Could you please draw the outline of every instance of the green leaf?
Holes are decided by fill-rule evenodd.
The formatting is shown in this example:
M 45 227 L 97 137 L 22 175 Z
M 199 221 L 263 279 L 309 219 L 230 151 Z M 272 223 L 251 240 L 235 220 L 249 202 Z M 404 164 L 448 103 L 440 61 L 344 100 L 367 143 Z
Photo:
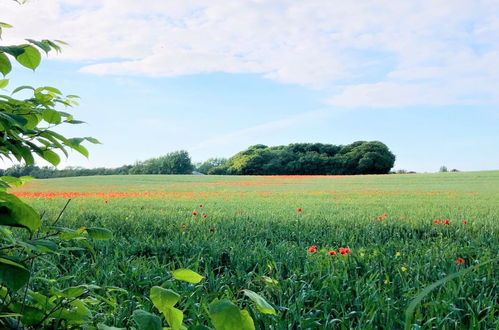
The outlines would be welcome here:
M 135 310 L 133 313 L 132 317 L 138 326 L 138 330 L 162 330 L 162 328 L 161 319 L 157 316 L 155 315 L 142 310 Z
M 32 231 L 36 231 L 39 227 L 41 222 L 39 216 L 35 210 L 15 196 L 4 192 L 0 192 L 0 225 L 3 225 L 17 227 L 23 227 L 28 229 Z
M 175 279 L 195 284 L 199 283 L 204 277 L 193 271 L 188 269 L 178 269 L 174 271 L 173 270 L 172 275 Z
M 85 137 L 86 140 L 91 143 L 96 144 L 100 144 L 102 143 L 98 140 L 92 137 Z
M 49 240 L 38 239 L 40 240 L 35 240 L 27 241 L 27 243 L 32 245 L 36 247 L 43 252 L 52 252 L 57 250 L 58 249 L 58 245 L 53 241 Z
M 33 70 L 37 68 L 41 61 L 41 57 L 40 53 L 35 47 L 31 46 L 28 45 L 23 48 L 24 52 L 16 57 L 16 60 L 22 65 Z
M 244 294 L 252 300 L 256 305 L 257 309 L 261 312 L 265 314 L 269 314 L 276 315 L 276 312 L 274 308 L 262 297 L 256 293 L 250 290 L 243 290 Z
M 5 28 L 12 28 L 12 25 L 2 22 L 0 22 L 0 27 Z
M 59 124 L 61 121 L 61 116 L 59 112 L 55 110 L 51 109 L 44 109 L 42 112 L 42 118 L 47 122 L 53 124 Z
M 51 48 L 51 47 L 49 43 L 45 41 L 38 41 L 31 39 L 25 39 L 29 42 L 37 46 L 43 50 L 47 55 Z
M 159 286 L 155 286 L 151 288 L 150 294 L 150 298 L 154 305 L 164 316 L 171 328 L 174 330 L 180 329 L 182 326 L 183 316 L 183 312 L 179 309 L 172 307 L 177 303 L 180 298 L 180 295 L 173 291 L 169 289 L 165 289 Z
M 9 79 L 0 79 L 0 89 L 4 88 L 8 85 L 9 81 Z
M 31 86 L 21 86 L 19 87 L 18 87 L 15 89 L 14 90 L 12 93 L 13 94 L 25 89 L 30 89 L 34 91 L 35 89 Z
M 44 150 L 41 156 L 47 161 L 53 165 L 56 166 L 60 163 L 60 158 L 58 154 L 51 150 Z
M 246 310 L 240 311 L 238 307 L 233 303 L 226 299 L 220 301 L 216 300 L 210 304 L 209 309 L 210 317 L 216 330 L 231 330 L 235 329 L 248 330 L 254 330 L 255 328 L 252 318 Z
M 7 56 L 3 53 L 0 53 L 0 74 L 1 72 L 4 76 L 6 75 L 11 71 L 12 67 L 11 63 Z
M 95 227 L 91 227 L 86 229 L 87 232 L 90 237 L 95 240 L 107 240 L 112 238 L 113 236 L 112 232 L 110 230 L 103 228 Z
M 166 308 L 163 314 L 165 318 L 170 326 L 172 330 L 178 330 L 183 328 L 182 324 L 183 318 L 184 316 L 182 311 L 174 307 L 168 307 L 170 308 Z
M 0 257 L 0 284 L 12 290 L 16 291 L 22 287 L 29 281 L 30 273 L 28 269 L 22 265 L 9 259 L 5 257 Z
M 68 299 L 70 299 L 78 297 L 84 294 L 86 290 L 82 287 L 69 287 L 63 290 L 64 291 L 59 292 L 59 295 Z
M 163 288 L 158 286 L 153 286 L 150 291 L 150 298 L 156 308 L 161 312 L 162 312 L 164 308 L 168 307 L 172 307 L 180 300 L 180 295 L 172 290 Z

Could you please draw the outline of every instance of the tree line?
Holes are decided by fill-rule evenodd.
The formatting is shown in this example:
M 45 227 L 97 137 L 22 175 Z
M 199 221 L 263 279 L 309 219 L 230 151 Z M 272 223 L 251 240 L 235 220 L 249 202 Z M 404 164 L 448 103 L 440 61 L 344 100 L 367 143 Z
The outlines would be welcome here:
M 187 151 L 183 150 L 172 152 L 160 157 L 137 162 L 133 165 L 126 165 L 115 168 L 97 168 L 89 169 L 78 167 L 68 167 L 60 170 L 54 167 L 39 167 L 35 165 L 24 166 L 16 165 L 5 170 L 0 170 L 0 175 L 17 177 L 30 176 L 37 178 L 46 178 L 99 175 L 157 174 L 190 174 L 194 171 L 204 174 L 217 175 L 343 175 L 366 174 L 388 174 L 395 162 L 395 156 L 386 145 L 378 141 L 358 141 L 348 145 L 337 145 L 317 143 L 298 143 L 281 146 L 269 147 L 261 144 L 252 146 L 228 159 L 222 158 L 211 158 L 201 163 L 193 164 Z

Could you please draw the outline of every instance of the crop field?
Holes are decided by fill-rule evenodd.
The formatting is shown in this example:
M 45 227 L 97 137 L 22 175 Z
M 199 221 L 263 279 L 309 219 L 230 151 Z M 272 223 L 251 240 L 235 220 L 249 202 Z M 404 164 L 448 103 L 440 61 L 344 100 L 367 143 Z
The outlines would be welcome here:
M 59 225 L 74 228 L 85 226 L 105 227 L 113 232 L 113 240 L 93 242 L 95 252 L 74 250 L 70 255 L 53 256 L 51 265 L 42 270 L 72 286 L 83 283 L 117 287 L 107 298 L 112 313 L 102 313 L 101 321 L 116 327 L 131 327 L 130 315 L 138 308 L 155 311 L 148 298 L 150 287 L 161 286 L 175 291 L 182 296 L 176 307 L 185 313 L 184 323 L 188 328 L 200 325 L 213 327 L 205 308 L 214 300 L 226 298 L 249 311 L 257 329 L 290 329 L 405 328 L 409 304 L 420 297 L 408 324 L 424 328 L 499 328 L 499 270 L 497 258 L 499 247 L 499 171 L 371 176 L 131 176 L 106 176 L 35 180 L 13 192 L 43 214 L 43 221 L 53 221 L 70 198 Z M 198 285 L 173 280 L 170 272 L 179 268 L 189 268 L 205 277 Z M 243 289 L 252 290 L 262 296 L 276 311 L 275 315 L 263 313 L 244 294 Z M 422 290 L 442 279 L 446 278 L 430 292 Z M 446 276 L 459 272 L 458 276 L 447 281 Z

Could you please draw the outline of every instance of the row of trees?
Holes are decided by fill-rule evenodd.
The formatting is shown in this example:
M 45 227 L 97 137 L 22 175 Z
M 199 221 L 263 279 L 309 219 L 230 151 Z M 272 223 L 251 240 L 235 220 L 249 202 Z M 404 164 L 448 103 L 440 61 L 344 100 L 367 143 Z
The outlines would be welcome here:
M 54 167 L 40 167 L 33 165 L 25 166 L 17 165 L 5 170 L 0 170 L 0 174 L 14 177 L 29 176 L 40 178 L 100 175 L 155 174 L 190 174 L 195 171 L 205 174 L 222 175 L 325 175 L 358 174 L 387 174 L 394 165 L 395 157 L 383 143 L 377 141 L 371 142 L 359 141 L 344 146 L 316 143 L 301 143 L 284 146 L 268 147 L 264 145 L 256 145 L 238 153 L 229 159 L 221 158 L 211 158 L 202 163 L 193 164 L 187 151 L 183 150 L 173 152 L 157 158 L 153 158 L 130 165 L 126 165 L 116 168 L 100 168 L 88 169 L 77 167 L 71 167 L 59 170 Z

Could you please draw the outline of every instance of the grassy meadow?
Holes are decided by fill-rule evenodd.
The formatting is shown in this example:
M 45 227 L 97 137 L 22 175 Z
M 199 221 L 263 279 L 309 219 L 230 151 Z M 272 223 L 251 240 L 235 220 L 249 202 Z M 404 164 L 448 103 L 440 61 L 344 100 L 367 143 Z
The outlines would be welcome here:
M 266 177 L 262 176 L 104 176 L 35 180 L 13 191 L 43 214 L 44 222 L 55 219 L 68 198 L 72 198 L 59 223 L 68 227 L 95 226 L 108 228 L 115 234 L 111 241 L 95 242 L 95 253 L 76 250 L 70 256 L 54 256 L 51 265 L 44 270 L 65 280 L 67 285 L 86 283 L 123 288 L 109 294 L 110 315 L 102 311 L 102 321 L 117 327 L 133 326 L 130 316 L 136 308 L 154 310 L 148 298 L 150 287 L 158 285 L 175 290 L 182 297 L 177 305 L 185 314 L 184 324 L 189 327 L 197 325 L 211 326 L 205 307 L 216 298 L 227 298 L 248 309 L 258 329 L 291 329 L 404 328 L 407 305 L 427 286 L 449 275 L 497 257 L 499 248 L 499 171 L 371 176 Z M 417 305 L 412 323 L 423 328 L 499 328 L 499 267 L 496 261 L 477 268 L 436 288 Z M 262 295 L 278 311 L 276 316 L 260 313 L 242 293 L 245 288 Z M 195 285 L 173 280 L 169 272 L 178 268 L 189 268 L 206 277 L 200 284 Z M 339 254 L 339 247 L 351 249 L 346 255 Z

